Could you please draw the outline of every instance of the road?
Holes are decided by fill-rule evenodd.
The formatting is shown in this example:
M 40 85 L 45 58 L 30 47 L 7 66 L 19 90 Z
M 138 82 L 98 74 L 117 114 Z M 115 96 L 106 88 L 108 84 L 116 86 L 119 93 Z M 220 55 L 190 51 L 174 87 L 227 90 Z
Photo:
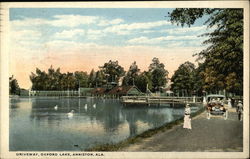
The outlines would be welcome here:
M 237 114 L 234 109 L 229 109 L 228 119 L 224 121 L 223 117 L 213 116 L 209 121 L 206 117 L 206 113 L 204 112 L 198 116 L 192 119 L 192 130 L 183 129 L 182 126 L 184 125 L 177 125 L 170 130 L 164 131 L 166 132 L 161 132 L 149 138 L 147 138 L 140 142 L 130 145 L 121 151 L 135 152 L 143 151 L 150 152 L 164 152 L 179 151 L 186 152 L 190 151 L 195 152 L 239 152 L 243 151 L 243 122 L 237 119 Z

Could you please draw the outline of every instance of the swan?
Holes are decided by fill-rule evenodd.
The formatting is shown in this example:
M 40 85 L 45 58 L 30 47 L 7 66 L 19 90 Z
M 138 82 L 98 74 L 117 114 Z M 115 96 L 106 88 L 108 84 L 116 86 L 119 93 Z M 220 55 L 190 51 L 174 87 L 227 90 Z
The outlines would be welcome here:
M 74 111 L 75 110 L 70 110 L 72 111 L 67 114 L 69 118 L 70 117 L 73 117 L 74 113 L 73 115 Z
M 84 108 L 85 108 L 86 111 L 87 109 L 87 105 L 86 103 Z
M 57 110 L 58 109 L 58 105 L 55 105 L 54 109 Z
M 96 104 L 95 105 L 94 103 L 93 108 L 96 108 Z

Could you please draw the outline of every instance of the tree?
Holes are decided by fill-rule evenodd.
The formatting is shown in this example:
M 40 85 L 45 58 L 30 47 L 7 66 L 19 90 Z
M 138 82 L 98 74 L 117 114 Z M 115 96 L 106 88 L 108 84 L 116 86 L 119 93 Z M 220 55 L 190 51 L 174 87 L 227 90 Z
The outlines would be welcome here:
M 166 77 L 168 76 L 168 71 L 164 69 L 165 65 L 162 63 L 160 63 L 159 59 L 155 57 L 152 60 L 152 62 L 149 67 L 149 71 L 151 78 L 153 89 L 153 91 L 159 91 L 161 87 L 165 86 L 165 85 L 167 81 Z
M 135 80 L 138 75 L 139 75 L 140 71 L 140 70 L 137 65 L 135 61 L 131 64 L 131 65 L 127 73 L 126 74 L 126 75 L 123 80 L 123 85 L 133 85 L 135 84 Z
M 175 92 L 181 93 L 182 96 L 188 95 L 191 96 L 195 89 L 194 86 L 194 81 L 195 65 L 192 63 L 188 61 L 179 66 L 177 70 L 175 72 L 171 79 L 171 81 L 174 83 L 171 86 L 172 90 Z
M 62 74 L 60 71 L 60 67 L 55 70 L 52 66 L 48 69 L 48 73 L 44 71 L 42 71 L 38 68 L 36 68 L 36 73 L 31 72 L 30 79 L 32 83 L 32 89 L 35 90 L 61 90 L 74 89 L 78 88 L 78 85 L 77 80 L 74 74 L 69 72 L 67 74 L 65 73 Z
M 194 74 L 193 78 L 194 82 L 194 88 L 196 95 L 200 96 L 204 95 L 204 92 L 205 90 L 203 86 L 205 85 L 205 82 L 202 75 L 203 75 L 203 71 L 205 68 L 205 67 L 204 63 L 198 63 L 198 67 L 194 70 Z
M 148 72 L 145 71 L 139 75 L 135 77 L 135 84 L 137 87 L 139 89 L 143 92 L 147 92 L 147 87 L 148 85 L 148 89 L 151 90 L 152 90 L 152 82 L 149 76 Z
M 100 69 L 104 74 L 107 80 L 107 82 L 118 82 L 118 81 L 120 78 L 121 77 L 125 74 L 124 68 L 119 65 L 118 62 L 119 61 L 111 61 L 110 59 L 110 61 L 106 63 L 102 66 L 99 67 Z
M 99 71 L 96 72 L 96 75 L 94 80 L 93 83 L 95 87 L 103 87 L 106 83 L 106 81 L 105 76 L 103 72 L 99 70 Z
M 89 76 L 88 81 L 88 85 L 91 89 L 91 87 L 95 87 L 95 82 L 96 74 L 94 70 L 95 69 L 92 69 Z
M 77 84 L 78 86 L 77 81 L 73 73 L 67 72 L 66 76 L 65 80 L 66 79 L 67 86 L 69 90 L 70 89 L 71 90 L 76 89 Z
M 202 43 L 208 47 L 197 54 L 199 60 L 203 60 L 206 65 L 207 70 L 204 70 L 204 73 L 208 76 L 212 77 L 213 75 L 220 76 L 223 87 L 220 82 L 216 84 L 216 88 L 226 89 L 234 92 L 239 94 L 243 94 L 243 30 L 243 9 L 209 9 L 195 8 L 189 9 L 179 8 L 168 14 L 172 23 L 181 24 L 183 27 L 186 23 L 189 26 L 193 25 L 197 19 L 205 16 L 209 16 L 205 24 L 209 27 L 216 27 L 212 32 L 202 35 L 210 38 Z M 230 83 L 232 79 L 232 74 L 234 79 L 238 83 L 236 89 L 229 89 L 226 83 Z M 208 86 L 207 84 L 206 88 L 210 90 L 214 88 L 214 85 Z M 213 73 L 209 76 L 208 73 Z
M 17 81 L 14 77 L 13 74 L 10 78 L 9 76 L 9 93 L 12 94 L 16 95 L 20 95 L 20 88 Z
M 88 87 L 88 80 L 89 76 L 88 76 L 87 72 L 80 71 L 76 71 L 74 74 L 75 77 L 77 82 L 77 88 L 82 87 L 86 87 L 84 88 Z
M 48 76 L 46 72 L 44 71 L 39 70 L 41 69 L 36 68 L 36 73 L 31 72 L 30 79 L 32 83 L 32 89 L 35 90 L 47 90 L 48 88 Z

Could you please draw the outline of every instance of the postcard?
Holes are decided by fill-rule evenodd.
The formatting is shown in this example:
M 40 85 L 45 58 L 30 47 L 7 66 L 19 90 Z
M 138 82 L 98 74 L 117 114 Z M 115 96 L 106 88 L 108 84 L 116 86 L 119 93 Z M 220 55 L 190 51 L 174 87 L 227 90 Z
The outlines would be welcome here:
M 1 3 L 1 129 L 1 158 L 133 158 L 249 158 L 249 1 L 172 1 L 168 2 L 160 1 L 150 2 L 51 2 Z

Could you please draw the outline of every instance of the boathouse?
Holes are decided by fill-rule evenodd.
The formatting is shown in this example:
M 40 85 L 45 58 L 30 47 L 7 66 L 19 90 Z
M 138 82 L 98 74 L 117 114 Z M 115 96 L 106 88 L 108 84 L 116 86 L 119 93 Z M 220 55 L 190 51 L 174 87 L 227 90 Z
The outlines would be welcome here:
M 108 92 L 107 95 L 108 95 L 114 98 L 118 98 L 122 96 L 137 96 L 142 94 L 142 92 L 135 86 L 117 86 L 115 87 Z
M 109 91 L 105 88 L 97 87 L 99 88 L 95 88 L 90 91 L 91 95 L 97 97 L 105 97 L 107 92 Z

